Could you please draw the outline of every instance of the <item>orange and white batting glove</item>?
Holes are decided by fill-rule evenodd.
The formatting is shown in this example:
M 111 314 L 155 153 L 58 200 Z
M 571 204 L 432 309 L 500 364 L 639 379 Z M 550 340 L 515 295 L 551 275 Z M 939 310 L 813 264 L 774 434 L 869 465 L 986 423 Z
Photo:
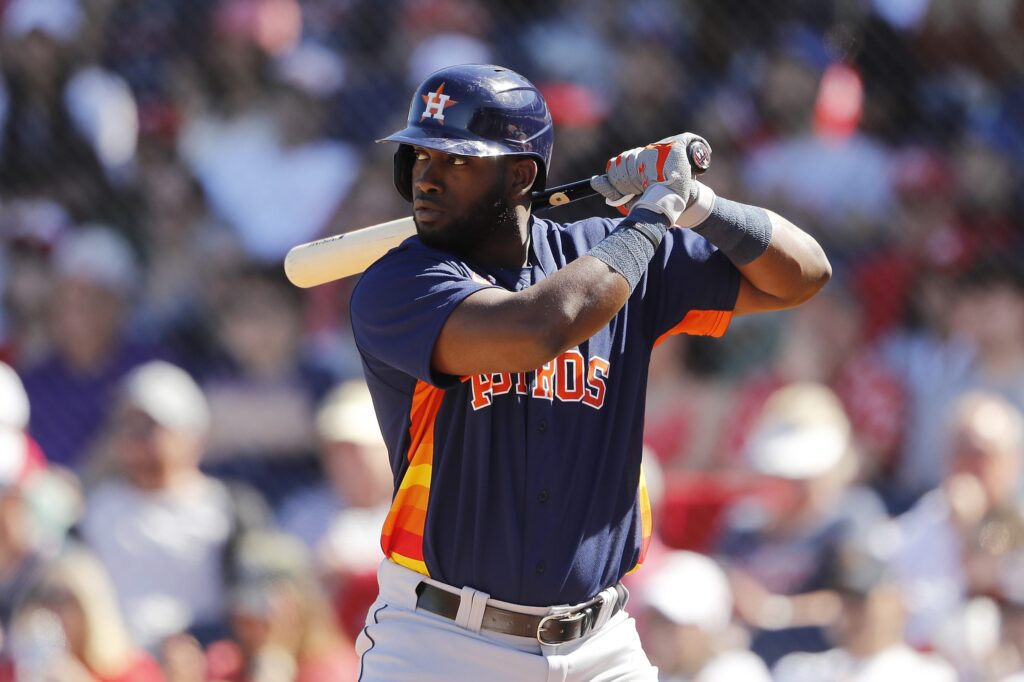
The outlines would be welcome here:
M 699 140 L 707 144 L 703 137 L 690 133 L 684 133 L 660 140 L 653 144 L 628 150 L 607 161 L 605 175 L 591 177 L 591 187 L 604 196 L 607 204 L 618 208 L 624 214 L 641 203 L 666 215 L 676 224 L 679 214 L 697 199 L 701 187 L 695 179 L 695 172 L 688 157 L 687 149 L 694 140 Z

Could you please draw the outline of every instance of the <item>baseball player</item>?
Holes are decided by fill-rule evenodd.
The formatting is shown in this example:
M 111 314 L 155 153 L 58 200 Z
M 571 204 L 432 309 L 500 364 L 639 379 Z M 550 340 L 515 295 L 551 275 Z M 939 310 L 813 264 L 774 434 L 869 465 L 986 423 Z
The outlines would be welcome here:
M 361 278 L 351 298 L 352 325 L 394 474 L 395 495 L 380 539 L 386 557 L 379 569 L 380 595 L 357 642 L 363 680 L 657 680 L 625 608 L 627 593 L 618 581 L 641 564 L 653 528 L 640 462 L 644 397 L 650 352 L 665 334 L 722 335 L 733 315 L 791 307 L 811 297 L 830 277 L 830 266 L 817 242 L 785 220 L 762 209 L 725 200 L 695 180 L 686 149 L 698 137 L 687 133 L 617 155 L 591 185 L 628 215 L 620 219 L 596 218 L 563 225 L 530 215 L 530 191 L 543 188 L 552 152 L 552 123 L 542 95 L 526 78 L 498 66 L 464 64 L 430 74 L 414 94 L 406 128 L 384 139 L 396 143 L 395 180 L 399 193 L 412 203 L 418 233 L 380 259 Z

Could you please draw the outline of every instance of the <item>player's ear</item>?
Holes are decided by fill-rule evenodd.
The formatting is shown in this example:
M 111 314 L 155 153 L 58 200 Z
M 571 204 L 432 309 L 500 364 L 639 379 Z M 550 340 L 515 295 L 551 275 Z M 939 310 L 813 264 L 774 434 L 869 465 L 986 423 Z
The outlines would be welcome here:
M 510 182 L 510 189 L 514 196 L 524 196 L 528 197 L 531 189 L 538 176 L 538 165 L 536 160 L 529 157 L 510 157 L 510 171 L 508 175 Z

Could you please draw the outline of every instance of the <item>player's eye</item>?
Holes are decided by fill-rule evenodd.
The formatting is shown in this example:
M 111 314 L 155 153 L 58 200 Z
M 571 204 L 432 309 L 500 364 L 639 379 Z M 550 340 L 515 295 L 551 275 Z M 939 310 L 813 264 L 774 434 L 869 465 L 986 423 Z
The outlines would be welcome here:
M 421 148 L 414 148 L 413 151 L 414 159 L 418 161 L 422 161 L 428 158 L 426 151 Z
M 449 161 L 452 165 L 457 166 L 461 166 L 465 165 L 469 162 L 465 157 L 453 155 L 449 157 Z

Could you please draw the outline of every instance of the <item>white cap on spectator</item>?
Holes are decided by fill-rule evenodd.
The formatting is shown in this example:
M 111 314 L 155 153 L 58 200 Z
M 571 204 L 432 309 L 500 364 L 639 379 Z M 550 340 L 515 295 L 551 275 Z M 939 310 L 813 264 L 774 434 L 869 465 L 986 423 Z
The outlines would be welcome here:
M 23 384 L 16 372 L 6 363 L 0 362 L 0 427 L 20 431 L 24 430 L 28 425 L 30 413 L 29 400 Z
M 1024 440 L 1024 416 L 1014 404 L 997 394 L 980 391 L 971 391 L 958 398 L 953 411 L 953 426 L 959 437 L 966 438 L 986 451 L 1003 453 L 1019 457 Z
M 777 390 L 768 400 L 749 437 L 746 450 L 748 460 L 756 471 L 771 476 L 796 480 L 816 477 L 833 469 L 842 459 L 850 447 L 851 427 L 842 404 L 834 393 L 826 386 L 812 383 L 796 383 Z
M 68 42 L 76 37 L 84 21 L 84 16 L 78 0 L 12 0 L 3 15 L 3 26 L 5 34 L 13 36 L 21 36 L 36 30 L 43 32 L 60 42 Z
M 57 276 L 70 279 L 82 280 L 102 286 L 116 293 L 126 294 L 133 290 L 138 278 L 138 274 L 135 256 L 127 241 L 107 226 L 95 224 L 86 224 L 68 234 L 58 242 L 53 261 Z
M 414 48 L 407 62 L 407 77 L 410 83 L 420 83 L 433 72 L 457 64 L 488 64 L 492 62 L 492 51 L 486 44 L 476 38 L 460 33 L 442 33 L 426 37 Z
M 202 391 L 188 373 L 176 366 L 164 361 L 152 361 L 134 369 L 123 380 L 120 394 L 122 407 L 138 409 L 148 415 L 159 424 L 171 430 L 203 435 L 209 429 L 210 419 L 208 404 Z
M 643 587 L 643 600 L 674 623 L 682 625 L 693 625 L 710 634 L 722 633 L 730 624 L 733 607 L 733 598 L 726 575 L 716 562 L 706 556 L 693 552 L 679 550 L 667 555 L 655 574 Z
M 280 80 L 318 98 L 330 97 L 344 85 L 346 74 L 346 64 L 337 53 L 317 43 L 305 42 L 276 59 L 276 71 Z
M 7 202 L 4 206 L 3 215 L 0 215 L 0 228 L 8 241 L 21 241 L 47 248 L 52 248 L 72 225 L 71 219 L 66 210 L 55 200 L 43 198 L 24 198 Z
M 367 447 L 384 445 L 369 391 L 364 380 L 351 380 L 343 383 L 334 388 L 324 399 L 316 417 L 316 427 L 320 438 L 326 441 L 355 443 Z

